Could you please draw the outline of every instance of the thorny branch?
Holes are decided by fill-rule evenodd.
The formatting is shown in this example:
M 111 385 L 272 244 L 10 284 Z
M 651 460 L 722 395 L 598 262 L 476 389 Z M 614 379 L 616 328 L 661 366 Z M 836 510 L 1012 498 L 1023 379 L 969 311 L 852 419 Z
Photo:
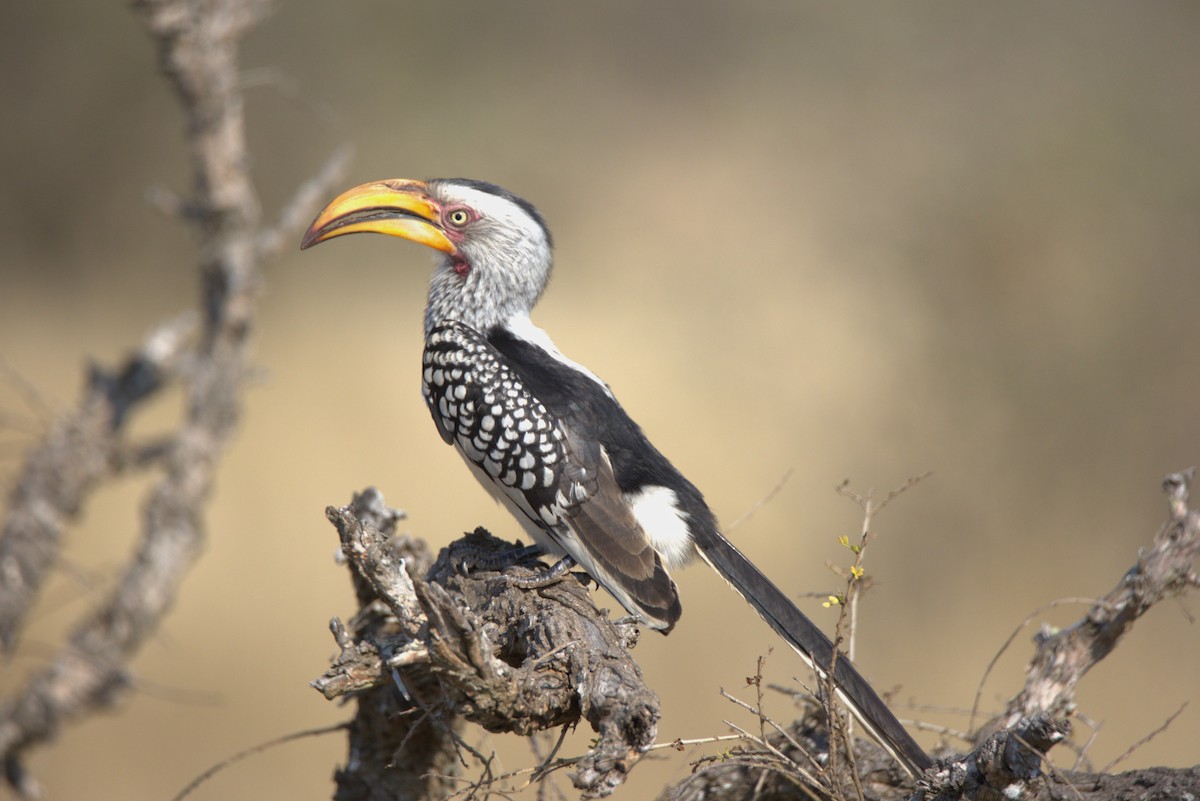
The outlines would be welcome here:
M 130 451 L 125 424 L 145 399 L 172 382 L 182 384 L 187 406 L 178 430 L 154 450 L 151 461 L 161 475 L 146 500 L 139 543 L 109 597 L 77 623 L 66 644 L 29 682 L 0 704 L 0 753 L 8 783 L 24 796 L 36 795 L 38 786 L 22 767 L 24 751 L 51 738 L 63 723 L 112 704 L 130 683 L 126 665 L 172 605 L 182 579 L 205 542 L 204 514 L 220 459 L 237 423 L 250 362 L 250 343 L 261 279 L 261 257 L 273 247 L 272 230 L 261 230 L 259 201 L 249 174 L 237 54 L 241 37 L 270 9 L 267 0 L 139 0 L 133 7 L 158 44 L 159 66 L 179 97 L 185 116 L 194 185 L 183 218 L 197 229 L 200 258 L 200 315 L 185 313 L 162 325 L 117 369 L 91 368 L 80 405 L 53 424 L 45 438 L 29 455 L 11 493 L 0 544 L 0 647 L 12 650 L 45 575 L 58 561 L 64 531 L 99 484 L 119 476 Z M 322 186 L 305 186 L 299 193 L 311 203 L 333 179 L 336 163 L 322 173 Z M 287 225 L 300 215 L 294 210 L 281 218 Z

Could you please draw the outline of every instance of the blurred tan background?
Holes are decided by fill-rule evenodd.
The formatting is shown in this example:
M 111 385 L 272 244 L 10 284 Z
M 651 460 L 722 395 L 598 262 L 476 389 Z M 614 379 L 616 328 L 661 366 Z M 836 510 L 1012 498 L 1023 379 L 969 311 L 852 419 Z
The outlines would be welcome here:
M 836 536 L 859 531 L 860 511 L 832 490 L 842 479 L 880 494 L 929 469 L 935 474 L 881 514 L 866 566 L 877 583 L 863 606 L 858 662 L 881 690 L 899 687 L 899 714 L 962 727 L 966 717 L 911 706 L 968 708 L 989 659 L 1024 617 L 1055 598 L 1108 592 L 1164 519 L 1161 476 L 1200 461 L 1197 301 L 1200 296 L 1200 9 L 1190 4 L 1031 3 L 850 6 L 793 2 L 433 3 L 291 1 L 249 38 L 244 56 L 254 168 L 269 216 L 340 142 L 357 149 L 346 185 L 380 177 L 470 176 L 495 181 L 536 202 L 558 237 L 558 272 L 536 318 L 566 352 L 605 378 L 659 446 L 701 487 L 725 521 L 737 519 L 794 470 L 782 491 L 731 536 L 784 587 L 795 594 L 838 589 L 825 561 L 848 562 Z M 431 256 L 399 240 L 356 236 L 270 266 L 256 343 L 261 372 L 211 506 L 209 546 L 157 640 L 136 661 L 139 689 L 114 712 L 70 728 L 29 762 L 54 799 L 166 799 L 209 764 L 268 738 L 348 717 L 308 687 L 334 650 L 327 619 L 353 610 L 347 577 L 332 561 L 336 539 L 321 510 L 374 483 L 435 546 L 480 523 L 509 538 L 518 531 L 436 436 L 419 396 L 420 319 Z M 4 122 L 0 129 L 0 356 L 41 394 L 32 404 L 9 378 L 0 383 L 0 471 L 7 484 L 49 416 L 75 402 L 87 359 L 113 364 L 157 322 L 194 302 L 197 262 L 189 232 L 147 206 L 148 187 L 188 188 L 179 113 L 159 76 L 150 42 L 123 3 L 10 3 L 0 33 Z M 1124 766 L 1194 764 L 1200 740 L 1200 644 L 1195 597 L 1157 607 L 1079 689 L 1080 711 L 1103 726 L 1090 752 L 1099 767 L 1192 701 L 1192 707 Z M 774 647 L 767 678 L 787 682 L 801 665 L 715 576 L 697 567 L 678 576 L 686 613 L 669 639 L 646 633 L 636 652 L 665 706 L 660 739 L 726 734 L 722 717 L 747 722 L 717 691 L 742 689 L 758 655 Z M 101 491 L 69 538 L 69 562 L 38 606 L 36 633 L 0 671 L 6 691 L 53 653 L 57 635 L 102 594 L 135 539 L 144 476 Z M 326 799 L 345 741 L 337 735 L 286 746 L 234 766 L 192 797 Z M 1019 689 L 1033 626 L 1017 639 L 982 692 L 989 710 Z M 645 798 L 688 771 L 686 755 L 639 767 L 623 798 Z M 502 748 L 504 769 L 533 762 L 522 743 L 471 733 L 483 749 Z M 167 395 L 137 429 L 147 436 L 175 420 L 180 399 Z M 1060 626 L 1081 614 L 1071 606 L 1036 617 Z M 835 617 L 814 599 L 804 607 L 829 629 Z M 790 720 L 788 702 L 776 697 L 770 711 Z

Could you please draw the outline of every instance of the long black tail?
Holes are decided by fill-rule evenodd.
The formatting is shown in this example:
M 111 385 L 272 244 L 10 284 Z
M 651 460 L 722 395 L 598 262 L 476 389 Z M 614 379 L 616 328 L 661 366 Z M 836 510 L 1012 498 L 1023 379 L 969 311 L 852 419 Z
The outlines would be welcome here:
M 828 676 L 830 663 L 834 665 L 833 684 L 838 696 L 874 739 L 898 761 L 910 775 L 917 777 L 932 764 L 931 759 L 912 738 L 878 695 L 843 654 L 833 660 L 833 644 L 780 590 L 731 543 L 717 531 L 702 533 L 703 541 L 696 542 L 700 554 L 760 615 L 777 633 L 793 647 L 810 667 L 823 677 Z

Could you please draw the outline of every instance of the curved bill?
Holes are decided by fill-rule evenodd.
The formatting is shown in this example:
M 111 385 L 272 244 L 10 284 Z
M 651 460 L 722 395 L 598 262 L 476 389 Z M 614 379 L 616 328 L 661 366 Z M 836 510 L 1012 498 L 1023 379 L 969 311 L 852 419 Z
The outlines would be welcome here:
M 307 230 L 301 244 L 302 250 L 335 237 L 355 233 L 377 233 L 395 236 L 419 243 L 446 253 L 456 253 L 456 246 L 446 235 L 440 224 L 440 210 L 436 202 L 429 196 L 427 185 L 422 181 L 402 179 L 391 179 L 362 184 L 344 192 L 327 205 L 317 216 Z

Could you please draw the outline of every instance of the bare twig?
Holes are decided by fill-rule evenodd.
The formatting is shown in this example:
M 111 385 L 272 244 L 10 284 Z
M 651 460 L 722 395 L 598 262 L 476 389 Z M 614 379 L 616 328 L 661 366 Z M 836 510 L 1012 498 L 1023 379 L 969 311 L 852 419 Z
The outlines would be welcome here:
M 256 243 L 259 258 L 265 258 L 275 255 L 287 243 L 292 241 L 292 234 L 307 225 L 314 209 L 343 175 L 353 154 L 353 148 L 348 145 L 342 145 L 335 149 L 316 173 L 296 190 L 291 199 L 281 210 L 275 223 L 259 232 Z
M 856 657 L 856 636 L 858 628 L 859 599 L 863 585 L 865 551 L 873 536 L 872 524 L 876 515 L 891 502 L 929 476 L 931 470 L 917 476 L 908 478 L 905 483 L 890 491 L 882 502 L 875 503 L 872 489 L 863 495 L 849 489 L 849 479 L 845 480 L 834 489 L 837 493 L 854 501 L 863 510 L 863 517 L 858 545 L 851 549 L 855 556 L 853 564 L 845 577 L 846 587 L 843 596 L 845 600 L 837 621 L 835 642 L 841 642 L 844 638 L 847 644 L 847 656 L 852 662 Z M 854 720 L 850 719 L 835 724 L 835 728 L 842 729 L 847 744 L 854 740 Z M 828 697 L 833 697 L 831 682 L 826 689 Z M 855 756 L 848 744 L 847 753 L 852 761 Z M 858 791 L 861 798 L 861 786 Z M 833 668 L 831 664 L 830 676 Z
M 1117 765 L 1129 757 L 1144 745 L 1169 728 L 1175 719 L 1179 717 L 1188 706 L 1186 701 L 1159 726 L 1130 746 L 1127 750 L 1100 769 L 1100 773 L 1108 773 Z
M 276 747 L 302 739 L 328 734 L 346 729 L 348 724 L 340 723 L 332 725 L 295 732 L 264 742 L 243 750 L 211 766 L 193 779 L 170 800 L 181 801 L 203 784 L 220 772 L 249 757 L 259 754 Z
M 108 371 L 92 366 L 80 407 L 53 423 L 43 441 L 30 452 L 12 491 L 0 539 L 0 649 L 11 650 L 16 643 L 27 612 L 47 571 L 57 563 L 65 525 L 76 516 L 90 492 L 99 484 L 119 472 L 122 427 L 133 409 L 178 373 L 184 348 L 195 326 L 193 315 L 184 315 L 157 327 L 119 369 Z M 0 732 L 0 754 L 3 750 L 4 736 Z
M 967 730 L 972 731 L 974 727 L 974 722 L 978 712 L 984 687 L 989 677 L 1003 655 L 1023 630 L 1045 612 L 1056 607 L 1071 604 L 1080 604 L 1095 605 L 1101 602 L 1093 598 L 1072 597 L 1056 599 L 1037 608 L 1018 624 L 998 649 L 989 662 L 979 681 L 969 716 Z
M 322 126 L 329 129 L 336 129 L 342 121 L 336 109 L 325 103 L 316 101 L 309 93 L 304 92 L 301 82 L 291 75 L 276 67 L 261 67 L 242 71 L 240 78 L 240 85 L 243 90 L 248 90 L 263 87 L 273 88 L 276 94 L 298 104 Z
M 839 494 L 854 501 L 863 510 L 863 518 L 858 546 L 854 550 L 855 560 L 847 578 L 845 611 L 849 617 L 846 635 L 848 657 L 853 661 L 856 655 L 855 651 L 858 614 L 859 581 L 863 575 L 863 562 L 866 548 L 873 536 L 872 526 L 875 516 L 892 501 L 930 475 L 931 471 L 907 479 L 901 486 L 890 491 L 883 501 L 875 503 L 872 489 L 863 495 L 849 489 L 849 479 L 845 480 L 834 489 Z M 838 634 L 841 635 L 843 613 L 838 622 Z M 851 723 L 848 732 L 854 731 Z
M 794 468 L 789 468 L 771 490 L 736 519 L 726 527 L 726 531 L 732 531 L 753 517 L 753 515 L 770 502 L 781 492 L 794 472 Z
M 1168 497 L 1169 520 L 1163 524 L 1151 545 L 1140 552 L 1136 563 L 1120 580 L 1115 588 L 1091 606 L 1085 616 L 1072 625 L 1054 632 L 1044 627 L 1037 637 L 1037 652 L 1029 668 L 1024 689 L 1010 701 L 999 723 L 1008 728 L 1019 718 L 1043 712 L 1058 716 L 1068 714 L 1074 704 L 1075 688 L 1086 672 L 1110 653 L 1136 620 L 1158 602 L 1196 586 L 1195 562 L 1200 555 L 1200 515 L 1186 506 L 1194 468 L 1167 476 L 1162 485 Z
M 549 774 L 550 765 L 555 762 L 557 756 L 571 728 L 565 725 L 560 728 L 558 736 L 549 751 L 544 756 L 541 752 L 540 742 L 543 735 L 535 735 L 530 738 L 530 745 L 535 757 L 539 760 L 539 764 L 535 767 L 530 779 L 531 782 L 538 782 Z M 552 785 L 546 781 L 539 790 L 539 797 L 544 795 L 544 789 Z M 557 795 L 562 796 L 561 791 L 555 791 Z
M 0 647 L 12 648 L 46 571 L 57 563 L 64 529 L 99 483 L 119 475 L 128 464 L 154 464 L 163 473 L 147 497 L 137 549 L 108 596 L 78 622 L 60 652 L 0 707 L 0 751 L 11 785 L 24 794 L 33 787 L 20 765 L 25 750 L 52 737 L 64 722 L 112 704 L 131 685 L 127 663 L 156 628 L 174 601 L 183 578 L 205 543 L 204 514 L 222 455 L 240 416 L 242 396 L 251 372 L 249 347 L 261 281 L 260 205 L 249 175 L 237 52 L 241 38 L 270 9 L 267 0 L 138 0 L 133 7 L 158 45 L 159 67 L 179 98 L 185 117 L 193 179 L 189 198 L 162 202 L 198 231 L 201 296 L 199 313 L 185 313 L 162 325 L 115 371 L 92 367 L 80 406 L 53 424 L 42 443 L 31 452 L 13 488 L 0 541 Z M 178 429 L 146 451 L 125 441 L 125 423 L 147 398 L 172 381 L 182 384 L 186 408 Z M 300 217 L 300 200 L 284 218 L 285 224 Z
M 23 400 L 28 408 L 35 413 L 44 425 L 48 426 L 54 417 L 54 404 L 45 396 L 44 392 L 4 358 L 0 356 L 0 380 L 12 387 Z
M 738 734 L 731 735 L 716 735 L 709 737 L 693 738 L 687 739 L 681 738 L 668 742 L 656 743 L 647 748 L 648 753 L 650 751 L 666 749 L 683 750 L 686 746 L 697 745 L 705 745 L 719 742 L 738 741 L 744 739 L 742 735 Z

